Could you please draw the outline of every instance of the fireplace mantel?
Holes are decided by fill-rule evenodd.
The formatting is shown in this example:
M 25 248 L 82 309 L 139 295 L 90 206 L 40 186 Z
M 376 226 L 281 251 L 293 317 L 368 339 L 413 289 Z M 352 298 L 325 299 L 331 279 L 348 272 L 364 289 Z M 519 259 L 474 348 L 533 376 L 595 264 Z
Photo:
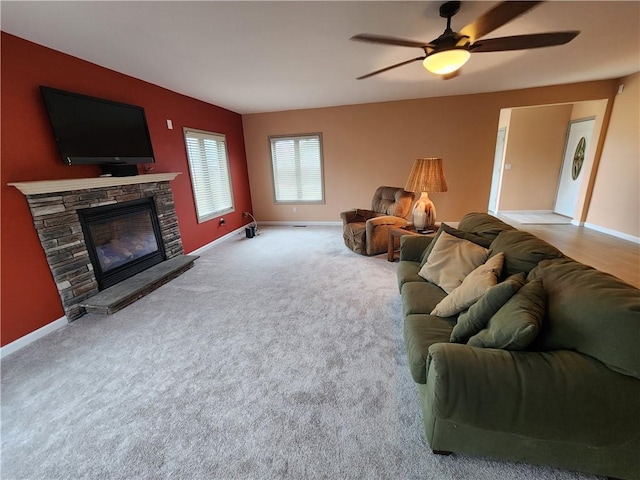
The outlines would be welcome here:
M 169 181 L 173 180 L 181 172 L 175 172 L 171 173 L 146 174 L 124 177 L 104 177 L 73 179 L 66 179 L 8 183 L 9 186 L 14 186 L 25 195 L 30 195 L 52 193 L 97 188 L 110 187 L 117 186 Z

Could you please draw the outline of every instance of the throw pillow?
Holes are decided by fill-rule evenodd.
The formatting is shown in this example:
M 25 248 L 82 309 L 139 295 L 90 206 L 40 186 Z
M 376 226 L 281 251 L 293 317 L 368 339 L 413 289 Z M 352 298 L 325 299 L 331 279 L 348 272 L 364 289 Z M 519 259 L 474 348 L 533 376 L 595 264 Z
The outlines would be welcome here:
M 470 337 L 476 334 L 485 328 L 490 318 L 512 297 L 516 294 L 525 283 L 525 277 L 524 273 L 518 273 L 508 278 L 504 281 L 488 289 L 482 297 L 465 312 L 459 316 L 450 337 L 450 341 L 456 343 L 466 343 Z
M 467 309 L 481 298 L 485 292 L 496 284 L 502 270 L 504 255 L 500 253 L 489 260 L 484 264 L 478 267 L 465 277 L 461 285 L 453 290 L 450 294 L 437 304 L 431 314 L 441 317 L 451 317 Z
M 486 328 L 470 338 L 466 344 L 477 347 L 499 348 L 509 350 L 523 350 L 534 340 L 541 326 L 545 311 L 545 296 L 541 278 L 525 284 L 489 321 Z
M 459 286 L 467 275 L 480 265 L 485 262 L 489 254 L 490 250 L 463 239 L 458 238 L 443 231 L 438 238 L 427 261 L 418 273 L 422 277 L 428 281 L 437 285 L 445 291 L 449 293 Z
M 488 248 L 491 243 L 491 240 L 474 234 L 469 232 L 454 228 L 442 222 L 433 240 L 424 251 L 421 256 L 420 262 L 422 267 L 425 264 L 434 247 L 437 240 L 442 233 L 445 232 L 456 237 L 471 241 L 472 242 L 483 247 Z

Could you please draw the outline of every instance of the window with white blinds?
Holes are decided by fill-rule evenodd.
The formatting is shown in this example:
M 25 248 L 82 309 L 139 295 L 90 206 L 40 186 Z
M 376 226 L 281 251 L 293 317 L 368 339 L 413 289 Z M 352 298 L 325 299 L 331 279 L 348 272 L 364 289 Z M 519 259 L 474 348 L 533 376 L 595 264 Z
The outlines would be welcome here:
M 322 154 L 322 139 L 320 134 L 270 137 L 274 193 L 275 203 L 324 203 L 323 167 Z
M 227 154 L 226 139 L 224 135 L 184 128 L 184 133 L 193 191 L 196 206 L 198 221 L 200 223 L 230 212 L 234 211 L 233 195 Z

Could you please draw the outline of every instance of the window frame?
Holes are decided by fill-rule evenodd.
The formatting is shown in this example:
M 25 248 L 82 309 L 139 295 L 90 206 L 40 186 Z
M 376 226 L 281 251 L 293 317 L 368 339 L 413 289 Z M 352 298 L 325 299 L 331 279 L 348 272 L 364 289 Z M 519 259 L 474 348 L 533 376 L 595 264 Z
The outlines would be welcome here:
M 232 180 L 231 169 L 228 152 L 226 134 L 197 129 L 188 127 L 183 127 L 183 137 L 188 166 L 192 192 L 197 222 L 201 224 L 235 211 L 235 199 Z M 189 133 L 196 134 L 191 137 L 197 137 L 197 135 L 213 137 L 217 137 L 223 141 L 226 169 L 226 173 L 229 190 L 230 202 L 230 206 L 207 213 L 201 215 L 196 192 L 197 189 L 195 176 L 197 172 L 195 172 L 189 153 L 189 148 L 187 142 Z M 212 195 L 213 191 L 212 186 L 208 183 L 208 193 Z
M 268 147 L 271 172 L 273 200 L 275 205 L 322 205 L 326 204 L 324 168 L 323 137 L 322 132 L 313 132 L 309 133 L 284 134 L 276 135 L 272 135 L 268 136 Z M 319 200 L 277 200 L 276 181 L 273 152 L 273 141 L 304 138 L 306 137 L 318 137 L 319 151 L 320 170 L 319 174 L 321 199 Z

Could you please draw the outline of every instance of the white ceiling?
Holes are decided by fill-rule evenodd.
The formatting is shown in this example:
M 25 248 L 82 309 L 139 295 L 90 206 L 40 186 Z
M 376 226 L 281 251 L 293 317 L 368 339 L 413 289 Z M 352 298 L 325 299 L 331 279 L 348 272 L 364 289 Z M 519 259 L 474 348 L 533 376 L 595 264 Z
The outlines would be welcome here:
M 358 76 L 423 54 L 420 49 L 377 45 L 349 41 L 352 34 L 373 33 L 426 41 L 432 40 L 443 32 L 447 21 L 437 14 L 441 2 L 404 1 L 284 1 L 187 2 L 175 1 L 104 2 L 98 1 L 1 1 L 1 30 L 169 89 L 243 114 L 505 90 L 621 77 L 640 70 L 640 1 L 604 2 L 553 1 L 544 3 L 484 38 L 562 30 L 581 30 L 581 34 L 568 45 L 526 51 L 473 54 L 460 77 L 446 81 L 430 74 L 417 62 L 361 81 L 354 79 Z M 458 31 L 497 2 L 465 2 L 451 24 Z

